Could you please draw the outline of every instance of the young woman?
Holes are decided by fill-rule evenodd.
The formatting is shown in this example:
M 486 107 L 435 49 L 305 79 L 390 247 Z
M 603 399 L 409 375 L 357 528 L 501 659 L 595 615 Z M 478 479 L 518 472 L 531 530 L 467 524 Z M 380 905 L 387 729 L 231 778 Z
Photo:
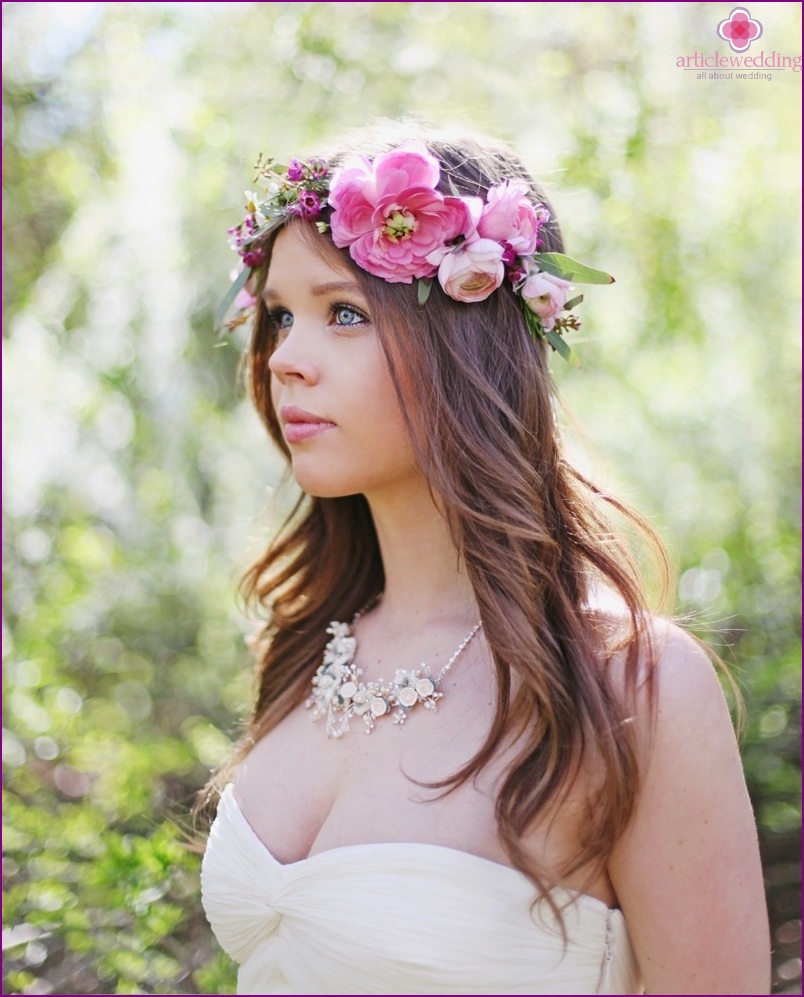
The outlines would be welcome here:
M 304 494 L 284 530 L 247 576 L 247 591 L 270 614 L 258 650 L 258 691 L 249 731 L 217 785 L 225 784 L 203 863 L 203 902 L 220 943 L 240 964 L 238 993 L 260 994 L 763 994 L 769 987 L 769 944 L 755 829 L 729 716 L 713 667 L 694 639 L 648 613 L 638 572 L 604 516 L 607 504 L 642 528 L 641 521 L 574 471 L 561 450 L 547 360 L 550 346 L 572 360 L 574 284 L 611 279 L 566 257 L 548 202 L 512 153 L 493 144 L 416 135 L 324 160 L 263 166 L 267 195 L 249 194 L 248 216 L 230 235 L 245 265 L 228 298 L 256 302 L 248 371 L 254 402 Z

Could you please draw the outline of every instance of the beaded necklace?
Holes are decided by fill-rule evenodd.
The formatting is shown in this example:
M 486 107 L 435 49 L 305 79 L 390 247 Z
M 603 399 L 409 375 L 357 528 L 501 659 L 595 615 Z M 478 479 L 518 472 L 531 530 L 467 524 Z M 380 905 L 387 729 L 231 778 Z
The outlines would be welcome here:
M 419 705 L 432 712 L 437 711 L 437 702 L 445 695 L 439 690 L 443 679 L 465 648 L 480 630 L 483 625 L 479 620 L 459 644 L 448 661 L 436 675 L 432 675 L 430 667 L 423 662 L 417 669 L 396 669 L 392 682 L 381 680 L 365 683 L 359 680 L 364 671 L 354 663 L 357 642 L 352 630 L 365 609 L 355 615 L 351 623 L 331 622 L 327 630 L 331 637 L 324 650 L 323 661 L 313 677 L 311 693 L 305 704 L 311 711 L 310 719 L 314 722 L 326 716 L 326 732 L 329 737 L 339 738 L 349 731 L 351 717 L 362 717 L 365 733 L 372 733 L 378 719 L 390 716 L 396 725 L 403 726 L 410 710 Z

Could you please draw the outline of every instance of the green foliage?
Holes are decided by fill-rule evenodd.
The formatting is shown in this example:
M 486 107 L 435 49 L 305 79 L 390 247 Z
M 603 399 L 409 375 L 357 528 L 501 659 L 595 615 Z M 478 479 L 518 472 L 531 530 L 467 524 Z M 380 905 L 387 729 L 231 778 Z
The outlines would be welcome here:
M 195 907 L 198 888 L 197 861 L 171 824 L 164 823 L 144 834 L 139 828 L 128 833 L 110 827 L 103 809 L 50 800 L 48 806 L 33 807 L 13 793 L 6 793 L 3 803 L 8 829 L 3 860 L 6 879 L 5 916 L 12 928 L 9 963 L 31 967 L 61 993 L 111 992 L 106 987 L 114 984 L 117 993 L 196 993 L 193 976 L 203 952 L 212 957 L 203 922 Z M 31 972 L 14 969 L 7 979 L 12 988 L 29 989 Z M 198 946 L 188 959 L 187 943 Z
M 593 434 L 617 491 L 650 514 L 678 553 L 678 604 L 732 663 L 746 699 L 745 765 L 760 824 L 777 946 L 777 988 L 794 985 L 796 890 L 790 872 L 797 853 L 800 689 L 797 427 L 792 417 L 798 395 L 797 313 L 800 89 L 791 71 L 767 81 L 699 81 L 674 66 L 677 55 L 714 48 L 717 13 L 710 4 L 291 3 L 50 5 L 3 4 L 8 45 L 4 79 L 4 359 L 8 374 L 4 576 L 5 993 L 232 993 L 234 968 L 214 943 L 199 906 L 197 857 L 182 836 L 194 794 L 237 737 L 250 698 L 245 623 L 234 600 L 236 572 L 265 534 L 259 509 L 281 474 L 238 385 L 238 348 L 213 349 L 213 314 L 236 260 L 225 244 L 259 151 L 286 158 L 321 151 L 328 137 L 373 118 L 410 115 L 466 124 L 510 140 L 547 184 L 571 254 L 614 273 L 617 283 L 587 293 L 581 333 L 567 333 L 584 370 L 553 364 L 565 398 Z M 762 17 L 767 45 L 785 54 L 801 23 L 798 5 L 764 4 Z
M 578 283 L 601 284 L 609 284 L 614 282 L 614 278 L 609 274 L 585 265 L 563 254 L 554 252 L 536 254 L 535 259 L 540 269 L 555 276 Z M 568 307 L 572 306 L 568 302 Z

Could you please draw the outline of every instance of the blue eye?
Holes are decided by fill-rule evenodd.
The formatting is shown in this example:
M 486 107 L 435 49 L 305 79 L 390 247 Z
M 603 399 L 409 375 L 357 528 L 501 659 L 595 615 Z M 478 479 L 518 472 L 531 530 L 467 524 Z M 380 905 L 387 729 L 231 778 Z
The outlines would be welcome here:
M 284 309 L 277 309 L 269 313 L 269 318 L 274 328 L 277 333 L 289 330 L 293 324 L 293 315 L 288 311 Z
M 345 304 L 335 304 L 332 308 L 332 313 L 335 320 L 336 324 L 343 326 L 354 326 L 364 324 L 368 322 L 367 317 L 357 309 L 352 306 Z

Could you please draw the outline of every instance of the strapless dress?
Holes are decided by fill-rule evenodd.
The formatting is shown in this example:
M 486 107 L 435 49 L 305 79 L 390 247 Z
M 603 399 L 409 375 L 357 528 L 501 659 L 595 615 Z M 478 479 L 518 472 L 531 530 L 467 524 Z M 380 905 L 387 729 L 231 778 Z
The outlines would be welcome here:
M 237 994 L 537 995 L 642 993 L 638 971 L 622 912 L 586 895 L 555 891 L 552 895 L 560 905 L 572 901 L 564 910 L 567 944 L 547 904 L 533 906 L 534 884 L 518 870 L 459 850 L 425 843 L 374 843 L 334 848 L 290 864 L 281 864 L 269 852 L 240 811 L 231 784 L 223 792 L 208 841 L 201 872 L 202 897 L 208 919 L 223 949 L 239 964 Z

